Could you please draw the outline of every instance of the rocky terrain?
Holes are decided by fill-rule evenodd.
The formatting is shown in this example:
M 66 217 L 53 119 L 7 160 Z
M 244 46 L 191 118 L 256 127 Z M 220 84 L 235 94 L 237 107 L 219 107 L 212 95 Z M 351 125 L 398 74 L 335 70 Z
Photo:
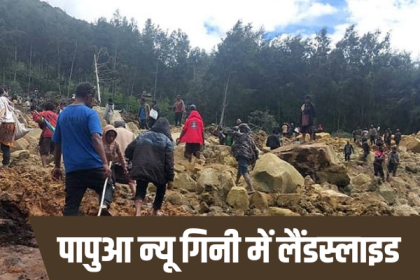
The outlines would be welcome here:
M 175 147 L 175 166 L 176 174 L 173 190 L 168 190 L 163 208 L 164 215 L 201 216 L 394 216 L 417 216 L 420 212 L 420 166 L 420 134 L 404 136 L 400 149 L 402 163 L 398 171 L 398 176 L 383 183 L 373 176 L 373 149 L 367 163 L 360 160 L 361 148 L 358 144 L 354 144 L 356 152 L 349 163 L 344 162 L 343 148 L 347 139 L 331 137 L 328 133 L 318 134 L 316 143 L 308 145 L 297 145 L 286 139 L 283 147 L 271 152 L 264 147 L 266 136 L 263 132 L 256 133 L 254 137 L 261 152 L 260 158 L 250 174 L 257 192 L 248 197 L 242 178 L 239 185 L 235 184 L 236 162 L 227 146 L 219 146 L 217 138 L 211 134 L 212 130 L 210 127 L 207 131 L 206 145 L 201 159 L 194 164 L 188 163 L 183 157 L 184 146 L 180 145 Z M 41 131 L 28 115 L 23 114 L 23 121 L 33 130 L 17 142 L 13 150 L 11 168 L 0 171 L 0 280 L 29 279 L 48 279 L 28 220 L 29 216 L 60 216 L 64 203 L 64 184 L 51 179 L 52 162 L 49 169 L 42 169 L 37 151 L 38 139 Z M 111 212 L 114 216 L 132 216 L 135 212 L 129 188 L 125 185 L 117 185 Z M 96 193 L 88 192 L 82 203 L 82 210 L 85 215 L 96 215 L 98 210 Z M 155 188 L 151 185 L 148 190 L 147 201 L 148 209 L 144 209 L 144 215 L 149 215 Z M 128 127 L 136 134 L 140 133 L 135 123 L 129 123 Z M 180 128 L 172 128 L 173 139 L 179 138 Z M 103 108 L 96 107 L 97 111 L 102 114 Z M 122 118 L 117 113 L 113 120 Z

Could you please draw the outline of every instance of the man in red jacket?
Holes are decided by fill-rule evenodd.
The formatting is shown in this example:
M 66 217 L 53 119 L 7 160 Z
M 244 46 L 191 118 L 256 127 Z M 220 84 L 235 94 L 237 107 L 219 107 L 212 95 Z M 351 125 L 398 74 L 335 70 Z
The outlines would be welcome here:
M 55 128 L 56 126 L 58 116 L 55 112 L 55 105 L 51 103 L 46 103 L 44 106 L 44 111 L 40 113 L 36 112 L 32 112 L 33 120 L 38 123 L 41 129 L 43 130 L 39 141 L 41 159 L 43 168 L 46 168 L 47 164 L 47 160 L 49 155 L 54 155 L 54 144 L 52 141 L 53 131 L 51 131 L 42 119 L 43 118 L 46 120 Z
M 182 143 L 186 143 L 184 155 L 191 163 L 193 154 L 197 158 L 199 158 L 201 149 L 204 144 L 204 124 L 201 116 L 197 110 L 195 105 L 190 105 L 191 112 L 183 127 L 182 132 L 178 141 L 177 140 L 177 144 Z

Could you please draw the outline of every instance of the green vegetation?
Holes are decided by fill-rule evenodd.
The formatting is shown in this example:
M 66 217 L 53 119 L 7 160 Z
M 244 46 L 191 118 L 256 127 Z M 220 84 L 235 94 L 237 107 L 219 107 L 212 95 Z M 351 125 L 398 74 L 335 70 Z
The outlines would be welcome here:
M 22 93 L 37 89 L 42 92 L 55 91 L 65 97 L 71 96 L 76 84 L 82 81 L 95 82 L 93 59 L 95 53 L 98 57 L 103 105 L 109 96 L 113 97 L 119 109 L 125 108 L 135 111 L 138 105 L 136 100 L 143 91 L 150 93 L 159 103 L 164 115 L 170 115 L 172 104 L 176 95 L 182 95 L 187 104 L 195 103 L 207 123 L 220 121 L 225 89 L 227 88 L 227 104 L 224 124 L 231 125 L 238 118 L 249 122 L 248 116 L 254 111 L 269 112 L 279 124 L 285 121 L 298 122 L 300 106 L 304 95 L 311 94 L 317 109 L 317 122 L 322 124 L 325 131 L 351 131 L 356 126 L 367 126 L 374 122 L 384 127 L 400 128 L 406 133 L 420 130 L 420 73 L 418 62 L 413 62 L 407 53 L 395 51 L 390 48 L 390 34 L 381 39 L 380 32 L 359 34 L 351 26 L 336 46 L 332 45 L 324 27 L 313 40 L 295 36 L 269 38 L 265 32 L 239 22 L 231 29 L 215 51 L 208 53 L 197 48 L 191 48 L 187 35 L 180 30 L 170 33 L 163 30 L 148 20 L 140 30 L 137 23 L 124 17 L 117 11 L 112 19 L 108 21 L 102 18 L 93 24 L 71 18 L 63 12 L 37 0 L 1 0 L 0 5 L 1 16 L 0 21 L 0 81 L 11 85 L 13 93 Z

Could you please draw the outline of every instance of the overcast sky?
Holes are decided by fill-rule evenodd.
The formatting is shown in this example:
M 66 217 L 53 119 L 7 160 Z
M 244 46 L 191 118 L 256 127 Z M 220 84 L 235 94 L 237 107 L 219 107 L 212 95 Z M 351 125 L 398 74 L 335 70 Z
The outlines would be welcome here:
M 111 18 L 114 12 L 119 9 L 121 15 L 131 18 L 135 18 L 141 29 L 145 21 L 149 18 L 163 29 L 171 31 L 179 28 L 188 34 L 192 46 L 210 50 L 219 43 L 224 34 L 240 19 L 247 23 L 252 23 L 254 27 L 264 27 L 266 31 L 275 33 L 298 34 L 310 36 L 326 25 L 334 43 L 341 38 L 346 28 L 351 24 L 356 24 L 358 31 L 363 32 L 374 31 L 378 29 L 384 32 L 392 31 L 392 46 L 396 49 L 407 50 L 416 58 L 420 57 L 420 38 L 419 34 L 420 20 L 420 0 L 210 0 L 67 0 L 45 0 L 54 7 L 59 7 L 71 16 L 91 22 L 101 17 Z

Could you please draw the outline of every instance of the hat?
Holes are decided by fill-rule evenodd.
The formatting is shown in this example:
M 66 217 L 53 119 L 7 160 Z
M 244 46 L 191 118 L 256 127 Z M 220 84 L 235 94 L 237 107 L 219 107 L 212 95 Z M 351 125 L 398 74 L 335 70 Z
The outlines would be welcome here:
M 191 106 L 190 104 L 190 109 L 191 111 L 196 110 L 196 107 L 193 103 Z

